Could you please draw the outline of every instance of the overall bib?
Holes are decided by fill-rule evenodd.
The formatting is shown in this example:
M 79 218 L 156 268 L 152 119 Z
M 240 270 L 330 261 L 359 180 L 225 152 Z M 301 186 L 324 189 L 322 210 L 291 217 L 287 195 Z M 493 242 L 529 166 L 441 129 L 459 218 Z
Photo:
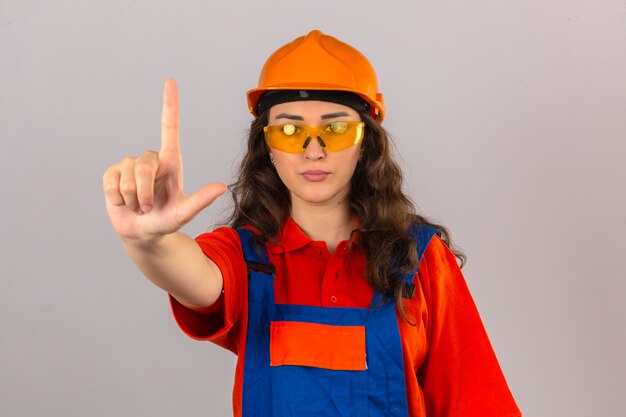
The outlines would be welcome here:
M 238 230 L 249 274 L 248 325 L 244 367 L 242 413 L 244 417 L 259 417 L 340 416 L 344 417 L 379 416 L 408 416 L 401 342 L 394 301 L 386 300 L 380 293 L 375 293 L 370 308 L 350 308 L 276 304 L 274 300 L 274 270 L 265 252 L 259 253 L 251 241 L 252 231 L 245 229 Z M 437 230 L 428 226 L 415 226 L 410 230 L 416 240 L 420 262 L 428 244 Z M 405 277 L 407 288 L 415 288 L 412 282 L 414 274 L 409 274 Z

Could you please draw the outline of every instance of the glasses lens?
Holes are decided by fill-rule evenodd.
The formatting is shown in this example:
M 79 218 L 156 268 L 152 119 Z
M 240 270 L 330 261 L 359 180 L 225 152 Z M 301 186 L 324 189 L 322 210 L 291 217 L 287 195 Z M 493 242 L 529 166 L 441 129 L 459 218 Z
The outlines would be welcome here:
M 291 153 L 300 153 L 304 151 L 309 142 L 306 138 L 320 138 L 322 146 L 329 151 L 337 151 L 342 150 L 357 144 L 362 140 L 364 123 L 362 122 L 352 122 L 336 121 L 321 126 L 315 127 L 298 126 L 293 124 L 266 126 L 264 130 L 266 143 L 272 148 Z
M 359 143 L 363 137 L 363 122 L 350 122 L 339 121 L 329 123 L 323 126 L 320 133 L 320 136 L 326 145 L 325 149 L 329 151 L 339 151 Z
M 292 124 L 287 124 L 285 125 L 276 125 L 264 127 L 265 139 L 267 144 L 272 148 L 291 153 L 299 153 L 304 151 L 304 143 L 308 135 L 302 127 Z

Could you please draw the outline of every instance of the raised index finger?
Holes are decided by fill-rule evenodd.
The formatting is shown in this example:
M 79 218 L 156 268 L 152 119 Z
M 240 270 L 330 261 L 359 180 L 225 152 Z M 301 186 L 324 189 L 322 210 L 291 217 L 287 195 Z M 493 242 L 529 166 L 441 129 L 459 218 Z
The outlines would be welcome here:
M 176 82 L 172 79 L 167 79 L 164 84 L 163 95 L 163 102 L 161 124 L 162 137 L 160 153 L 180 153 L 179 140 L 179 125 L 180 121 L 178 92 Z

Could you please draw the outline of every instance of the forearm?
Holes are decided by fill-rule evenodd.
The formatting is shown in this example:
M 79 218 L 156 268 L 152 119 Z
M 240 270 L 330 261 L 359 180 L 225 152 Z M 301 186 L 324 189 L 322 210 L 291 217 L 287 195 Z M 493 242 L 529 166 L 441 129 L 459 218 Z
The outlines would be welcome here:
M 145 276 L 156 285 L 169 293 L 180 302 L 190 308 L 198 309 L 212 305 L 218 298 L 222 290 L 223 281 L 221 273 L 216 264 L 206 257 L 194 240 L 187 235 L 178 232 L 166 235 L 153 242 L 143 243 L 124 241 L 124 245 L 128 254 Z

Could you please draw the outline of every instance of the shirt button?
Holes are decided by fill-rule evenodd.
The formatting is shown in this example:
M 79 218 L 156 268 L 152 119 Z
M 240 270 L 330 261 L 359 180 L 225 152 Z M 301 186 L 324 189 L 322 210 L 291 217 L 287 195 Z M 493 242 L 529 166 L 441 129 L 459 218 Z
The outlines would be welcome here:
M 333 295 L 333 296 L 330 297 L 330 301 L 334 304 L 335 303 L 337 303 L 337 297 Z
M 320 248 L 315 248 L 314 251 L 315 254 L 319 256 L 323 255 L 322 254 L 322 252 Z

